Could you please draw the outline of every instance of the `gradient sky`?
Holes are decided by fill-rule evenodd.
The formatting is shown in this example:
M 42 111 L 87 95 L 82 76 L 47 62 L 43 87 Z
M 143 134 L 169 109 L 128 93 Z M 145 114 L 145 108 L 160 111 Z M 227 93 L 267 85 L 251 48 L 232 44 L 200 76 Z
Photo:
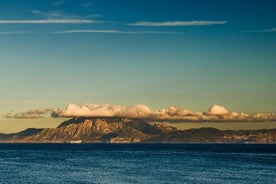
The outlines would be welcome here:
M 3 115 L 11 110 L 18 111 L 23 111 L 34 108 L 42 108 L 63 107 L 70 103 L 82 104 L 86 103 L 130 105 L 137 104 L 145 104 L 154 110 L 174 105 L 196 111 L 204 111 L 214 103 L 222 105 L 231 111 L 251 113 L 260 112 L 276 112 L 276 1 L 260 0 L 133 0 L 45 0 L 41 1 L 33 0 L 0 0 L 0 111 Z

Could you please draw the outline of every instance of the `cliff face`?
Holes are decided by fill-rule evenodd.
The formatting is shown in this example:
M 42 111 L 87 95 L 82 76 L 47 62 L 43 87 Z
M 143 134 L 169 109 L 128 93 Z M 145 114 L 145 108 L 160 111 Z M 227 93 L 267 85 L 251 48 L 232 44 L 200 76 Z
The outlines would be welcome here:
M 172 127 L 159 123 L 148 122 L 144 120 L 120 118 L 74 118 L 64 122 L 56 128 L 42 129 L 30 129 L 14 134 L 0 134 L 0 141 L 5 142 L 68 142 L 81 140 L 83 142 L 124 143 L 151 142 L 174 142 L 217 143 L 276 143 L 276 129 L 266 130 L 256 130 L 252 131 L 248 130 L 232 131 L 222 131 L 217 129 L 211 128 L 189 129 L 191 130 L 182 131 Z
M 138 142 L 145 141 L 159 134 L 165 133 L 175 129 L 172 127 L 151 123 L 141 120 L 132 120 L 124 118 L 75 118 L 68 121 L 61 123 L 61 125 L 56 128 L 45 129 L 37 133 L 23 137 L 21 136 L 14 136 L 9 140 L 16 142 L 68 142 L 72 141 L 81 140 L 84 142 L 106 142 L 117 143 Z

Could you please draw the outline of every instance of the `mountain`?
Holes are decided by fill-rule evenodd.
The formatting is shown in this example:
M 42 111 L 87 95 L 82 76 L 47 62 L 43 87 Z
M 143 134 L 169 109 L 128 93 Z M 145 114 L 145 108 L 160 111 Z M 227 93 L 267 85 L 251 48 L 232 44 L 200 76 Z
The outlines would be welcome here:
M 0 134 L 0 142 L 50 142 L 54 143 L 57 142 L 61 143 L 66 142 L 76 142 L 80 140 L 87 143 L 133 143 L 144 142 L 148 143 L 155 142 L 182 143 L 276 143 L 276 129 L 264 130 L 230 130 L 224 131 L 213 128 L 204 128 L 184 130 L 179 130 L 173 127 L 165 125 L 161 123 L 151 122 L 141 119 L 132 119 L 115 117 L 109 118 L 104 117 L 94 118 L 73 118 L 60 124 L 57 128 L 37 129 L 27 129 L 21 132 L 13 134 Z

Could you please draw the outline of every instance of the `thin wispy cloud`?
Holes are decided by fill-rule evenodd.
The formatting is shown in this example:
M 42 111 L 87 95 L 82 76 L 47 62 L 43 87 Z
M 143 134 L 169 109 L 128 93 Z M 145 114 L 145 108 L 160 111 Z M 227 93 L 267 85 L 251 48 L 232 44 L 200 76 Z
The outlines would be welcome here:
M 93 3 L 87 2 L 89 3 L 85 3 L 81 6 L 85 9 L 87 9 L 91 8 L 92 4 Z
M 113 30 L 101 30 L 93 29 L 91 30 L 70 30 L 55 32 L 53 33 L 59 34 L 82 33 L 98 33 L 115 34 L 175 34 L 178 32 L 170 32 L 154 31 L 129 31 Z
M 5 32 L 0 32 L 0 35 L 8 35 L 21 34 L 30 34 L 35 32 L 27 31 L 7 31 Z
M 103 17 L 103 15 L 96 13 L 94 14 L 89 14 L 84 16 L 84 18 L 89 18 L 93 19 L 101 17 Z
M 276 26 L 275 28 L 267 29 L 268 30 L 263 30 L 263 32 L 276 32 Z
M 44 19 L 42 20 L 0 20 L 0 24 L 87 24 L 96 23 L 97 21 L 86 19 Z
M 25 31 L 5 31 L 0 32 L 0 35 L 8 35 L 25 34 L 36 34 L 40 33 L 49 34 L 71 34 L 84 33 L 88 33 L 94 34 L 92 33 L 109 34 L 178 34 L 178 32 L 171 32 L 153 31 L 136 31 L 138 32 L 133 31 L 129 31 L 111 30 L 98 30 L 94 29 L 96 30 L 68 30 L 64 31 L 50 32 L 43 32 Z
M 261 30 L 256 30 L 246 31 L 244 32 L 249 32 L 262 33 L 271 33 L 276 32 L 276 27 L 273 28 Z
M 46 115 L 50 116 L 50 113 L 53 111 L 50 109 L 31 109 L 26 112 L 20 113 L 16 113 L 12 112 L 12 111 L 2 116 L 5 118 L 10 119 L 12 118 L 17 119 L 29 119 L 44 118 L 48 116 Z
M 117 30 L 65 30 L 67 31 L 64 31 L 54 32 L 58 34 L 75 33 L 114 33 L 112 34 L 117 33 L 128 33 L 126 32 L 125 32 Z
M 200 26 L 215 25 L 226 24 L 229 22 L 225 21 L 177 21 L 159 22 L 154 22 L 142 21 L 138 21 L 140 22 L 131 23 L 127 25 L 134 26 L 146 26 L 157 27 L 174 26 Z
M 56 7 L 62 5 L 64 3 L 63 0 L 57 0 L 59 1 L 54 1 L 52 5 L 54 7 Z
M 66 18 L 70 18 L 66 15 L 65 17 L 65 13 L 61 11 L 49 11 L 45 12 L 38 10 L 32 10 L 31 13 L 36 16 L 44 19 L 48 19 L 61 18 L 61 17 Z M 71 17 L 70 17 L 71 19 L 73 18 Z

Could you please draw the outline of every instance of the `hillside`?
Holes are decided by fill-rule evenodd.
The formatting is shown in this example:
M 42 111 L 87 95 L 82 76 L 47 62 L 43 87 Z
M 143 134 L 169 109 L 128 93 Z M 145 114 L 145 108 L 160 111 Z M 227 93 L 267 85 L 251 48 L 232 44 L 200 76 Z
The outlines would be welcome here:
M 0 134 L 0 142 L 50 142 L 54 143 L 56 142 L 61 143 L 81 140 L 82 142 L 89 143 L 120 143 L 157 142 L 180 143 L 276 143 L 276 129 L 266 130 L 232 130 L 224 131 L 213 128 L 206 128 L 183 130 L 178 130 L 175 128 L 159 123 L 150 122 L 139 119 L 115 118 L 74 118 L 60 124 L 57 128 L 37 129 L 30 129 L 14 134 Z

